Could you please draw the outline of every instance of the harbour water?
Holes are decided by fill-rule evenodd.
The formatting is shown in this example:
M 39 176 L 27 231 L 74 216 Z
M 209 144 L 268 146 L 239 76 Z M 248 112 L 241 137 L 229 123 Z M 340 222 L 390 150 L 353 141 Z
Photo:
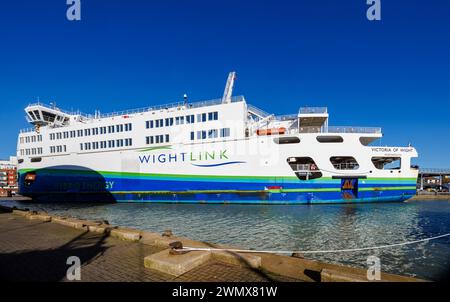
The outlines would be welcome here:
M 450 233 L 450 200 L 430 201 L 415 200 L 404 203 L 354 204 L 317 205 L 313 206 L 222 205 L 178 204 L 142 204 L 138 203 L 124 204 L 71 204 L 65 203 L 39 204 L 30 202 L 2 201 L 0 204 L 11 205 L 46 211 L 53 214 L 67 215 L 87 219 L 107 219 L 111 224 L 158 232 L 171 229 L 176 235 L 213 243 L 223 243 L 248 249 L 281 250 L 327 250 L 360 248 L 401 243 Z M 446 276 L 450 267 L 450 236 L 422 243 L 376 250 L 323 254 L 307 254 L 307 258 L 364 268 L 368 257 L 374 255 L 380 258 L 382 271 L 433 280 L 439 280 Z

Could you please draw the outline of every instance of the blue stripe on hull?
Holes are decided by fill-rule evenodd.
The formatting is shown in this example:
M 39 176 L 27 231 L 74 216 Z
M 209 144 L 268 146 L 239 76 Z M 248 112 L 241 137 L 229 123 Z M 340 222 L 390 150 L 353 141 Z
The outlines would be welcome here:
M 393 201 L 403 201 L 415 195 L 415 190 L 407 189 L 384 190 L 380 189 L 374 190 L 362 190 L 360 189 L 377 187 L 382 188 L 415 186 L 415 183 L 406 183 L 402 181 L 396 181 L 377 183 L 370 179 L 360 181 L 358 185 L 360 190 L 355 197 L 341 192 L 341 179 L 319 182 L 316 178 L 315 182 L 301 181 L 294 183 L 255 182 L 205 181 L 176 181 L 114 177 L 106 177 L 94 172 L 90 176 L 73 174 L 61 175 L 53 175 L 44 171 L 39 171 L 36 181 L 27 187 L 24 182 L 24 175 L 20 176 L 19 184 L 21 193 L 26 196 L 37 197 L 42 200 L 46 198 L 57 201 L 68 199 L 78 201 L 139 202 L 168 203 L 232 203 L 255 204 L 307 204 L 330 203 L 343 203 Z M 275 185 L 280 186 L 285 190 L 301 188 L 302 192 L 268 191 L 264 188 Z M 226 191 L 235 191 L 233 192 L 194 192 L 203 190 Z M 329 191 L 320 191 L 324 189 Z

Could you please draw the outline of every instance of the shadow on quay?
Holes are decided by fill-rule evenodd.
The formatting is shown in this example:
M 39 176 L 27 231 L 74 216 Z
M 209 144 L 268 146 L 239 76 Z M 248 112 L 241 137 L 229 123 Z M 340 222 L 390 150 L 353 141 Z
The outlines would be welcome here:
M 31 198 L 31 200 L 23 200 L 23 202 L 37 202 L 64 203 L 68 202 L 77 203 L 81 202 L 110 203 L 116 202 L 116 198 L 108 191 L 117 185 L 117 180 L 107 180 L 100 172 L 82 166 L 72 165 L 57 165 L 26 172 L 18 173 L 20 192 L 23 196 Z
M 0 253 L 0 280 L 9 281 L 35 281 L 50 282 L 66 280 L 67 269 L 74 263 L 66 264 L 68 257 L 73 256 L 79 257 L 82 266 L 92 261 L 103 254 L 109 248 L 105 246 L 105 239 L 109 236 L 106 234 L 98 234 L 94 235 L 90 232 L 86 231 L 61 246 L 52 249 L 42 250 L 7 253 Z

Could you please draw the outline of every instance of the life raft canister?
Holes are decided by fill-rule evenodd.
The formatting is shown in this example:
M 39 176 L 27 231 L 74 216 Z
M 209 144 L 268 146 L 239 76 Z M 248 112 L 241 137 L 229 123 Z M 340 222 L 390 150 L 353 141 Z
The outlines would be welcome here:
M 257 135 L 267 135 L 280 134 L 284 134 L 286 132 L 286 128 L 282 127 L 278 128 L 262 129 L 259 129 L 256 131 Z

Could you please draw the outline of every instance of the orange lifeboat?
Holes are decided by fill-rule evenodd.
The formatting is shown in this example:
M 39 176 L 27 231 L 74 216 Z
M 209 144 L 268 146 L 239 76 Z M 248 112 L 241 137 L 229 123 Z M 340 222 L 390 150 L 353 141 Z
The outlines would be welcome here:
M 286 128 L 282 127 L 281 128 L 277 128 L 263 129 L 258 129 L 256 132 L 257 135 L 267 135 L 280 134 L 284 134 L 286 132 Z

